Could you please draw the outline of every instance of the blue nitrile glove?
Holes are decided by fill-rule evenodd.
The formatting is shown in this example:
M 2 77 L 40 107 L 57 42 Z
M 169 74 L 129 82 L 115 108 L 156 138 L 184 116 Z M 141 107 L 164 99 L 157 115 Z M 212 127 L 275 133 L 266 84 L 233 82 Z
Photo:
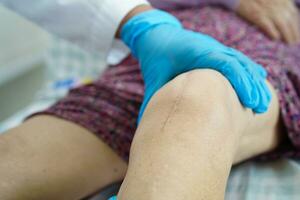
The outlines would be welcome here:
M 227 78 L 235 90 L 241 102 L 244 106 L 252 109 L 257 113 L 261 113 L 266 112 L 271 100 L 271 94 L 265 82 L 267 73 L 260 65 L 255 63 L 249 58 L 237 50 L 227 47 L 211 37 L 210 36 L 183 29 L 180 22 L 173 16 L 165 12 L 157 10 L 150 10 L 137 15 L 132 18 L 122 27 L 121 36 L 122 40 L 128 45 L 135 57 L 139 60 L 145 84 L 145 95 L 143 103 L 140 110 L 139 121 L 147 104 L 155 92 L 165 84 L 176 76 L 185 72 L 196 69 L 207 68 L 217 70 Z
M 118 197 L 114 196 L 108 199 L 109 200 L 117 200 L 117 198 Z

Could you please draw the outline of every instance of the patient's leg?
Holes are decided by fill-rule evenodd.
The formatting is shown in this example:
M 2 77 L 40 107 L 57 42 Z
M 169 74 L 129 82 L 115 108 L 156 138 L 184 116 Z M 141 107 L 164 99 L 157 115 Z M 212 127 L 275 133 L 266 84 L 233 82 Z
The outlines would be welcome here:
M 6 134 L 0 136 L 0 200 L 62 200 L 60 199 L 76 200 L 90 194 L 111 183 L 122 179 L 126 173 L 127 167 L 126 163 L 120 158 L 105 144 L 97 137 L 81 127 L 74 124 L 57 118 L 46 116 L 39 116 L 29 120 L 19 127 L 10 131 Z
M 242 107 L 233 89 L 227 80 L 217 72 L 209 70 L 198 70 L 181 75 L 169 83 L 155 95 L 149 104 L 136 134 L 132 146 L 128 170 L 117 200 L 214 200 L 223 199 L 227 180 L 232 164 L 236 163 L 264 152 L 271 150 L 277 146 L 279 141 L 279 107 L 276 96 L 273 90 L 273 99 L 272 104 L 268 112 L 262 115 L 255 115 L 252 111 Z
M 127 168 L 126 164 L 104 143 L 87 130 L 67 121 L 47 116 L 38 116 L 27 121 L 22 125 L 0 136 L 0 200 L 15 199 L 29 200 L 40 199 L 78 199 L 93 192 L 106 185 L 123 178 Z M 203 134 L 214 131 L 200 130 L 203 128 L 210 129 L 208 125 L 215 127 L 212 123 L 216 122 L 215 117 L 219 118 L 220 122 L 227 120 L 221 113 L 231 108 L 231 116 L 244 113 L 249 122 L 248 126 L 256 127 L 257 121 L 250 111 L 242 109 L 232 89 L 225 79 L 216 72 L 203 70 L 180 76 L 156 95 L 149 107 L 141 124 L 139 136 L 135 139 L 135 147 L 142 143 L 143 138 L 154 136 L 153 140 L 159 140 L 163 136 L 161 142 L 167 141 L 166 145 L 175 143 L 174 139 L 184 138 L 182 145 L 191 145 L 186 141 L 194 138 L 188 136 L 195 136 L 195 131 L 199 130 L 200 134 L 194 142 L 201 143 L 205 140 L 204 136 L 210 134 Z M 266 116 L 260 116 L 261 120 L 257 128 L 268 126 L 260 131 L 252 131 L 250 127 L 239 141 L 239 153 L 235 157 L 235 162 L 273 148 L 276 144 L 275 124 L 278 119 L 278 106 L 275 98 L 272 109 Z M 170 128 L 178 129 L 179 132 L 174 131 L 175 136 L 170 141 L 166 140 Z M 231 122 L 232 128 L 244 121 L 241 117 L 235 117 L 242 122 Z M 209 145 L 219 138 L 225 144 L 223 137 L 211 137 Z M 153 154 L 163 148 L 154 144 Z M 194 157 L 192 153 L 184 158 L 187 162 Z M 166 123 L 162 135 L 160 129 L 161 122 Z M 236 134 L 228 134 L 227 142 L 234 138 Z M 210 92 L 210 88 L 206 87 L 207 83 L 212 87 L 216 93 Z M 197 154 L 200 158 L 205 152 L 207 147 L 203 146 L 203 153 Z M 148 185 L 142 184 L 141 191 L 145 190 Z M 221 101 L 217 101 L 214 95 L 219 95 Z M 191 77 L 182 88 L 187 76 Z M 221 128 L 224 123 L 215 123 Z M 145 146 L 152 147 L 148 140 Z M 196 119 L 201 127 L 193 123 Z M 194 148 L 186 149 L 193 153 Z M 176 96 L 183 95 L 183 100 Z M 208 102 L 212 106 L 207 108 Z M 193 131 L 189 132 L 189 125 Z M 137 158 L 145 154 L 138 154 Z M 218 133 L 224 136 L 225 132 Z M 201 159 L 206 162 L 205 157 Z M 182 156 L 178 153 L 178 158 Z M 168 117 L 168 123 L 165 122 Z

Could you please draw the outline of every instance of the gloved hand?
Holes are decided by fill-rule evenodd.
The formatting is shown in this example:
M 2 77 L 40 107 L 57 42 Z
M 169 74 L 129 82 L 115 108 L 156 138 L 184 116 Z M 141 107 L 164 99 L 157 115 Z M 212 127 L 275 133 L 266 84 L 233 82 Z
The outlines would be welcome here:
M 165 12 L 157 10 L 147 11 L 135 16 L 125 23 L 121 31 L 121 38 L 129 47 L 135 57 L 139 60 L 145 84 L 145 94 L 143 103 L 140 110 L 139 121 L 143 113 L 147 104 L 155 92 L 172 79 L 178 75 L 191 70 L 205 68 L 217 70 L 227 78 L 235 90 L 241 102 L 244 106 L 252 109 L 257 113 L 261 113 L 266 112 L 271 100 L 271 94 L 265 82 L 267 74 L 263 68 L 238 51 L 223 45 L 211 37 L 203 34 L 183 29 L 180 22 L 174 17 Z

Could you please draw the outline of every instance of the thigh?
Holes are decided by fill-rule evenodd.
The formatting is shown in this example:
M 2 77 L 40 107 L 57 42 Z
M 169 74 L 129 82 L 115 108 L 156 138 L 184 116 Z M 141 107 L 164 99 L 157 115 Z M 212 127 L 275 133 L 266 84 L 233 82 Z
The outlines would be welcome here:
M 124 177 L 127 169 L 127 164 L 105 144 L 94 135 L 87 130 L 73 123 L 60 119 L 54 117 L 41 115 L 30 119 L 20 126 L 0 136 L 0 175 L 1 179 L 0 186 L 0 199 L 79 199 L 94 192 L 107 185 L 120 180 Z

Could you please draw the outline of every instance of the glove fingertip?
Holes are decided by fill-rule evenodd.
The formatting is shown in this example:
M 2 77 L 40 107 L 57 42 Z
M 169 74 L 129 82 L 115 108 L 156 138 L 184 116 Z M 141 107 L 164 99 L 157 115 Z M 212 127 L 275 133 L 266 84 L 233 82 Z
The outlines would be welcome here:
M 253 96 L 253 94 L 247 93 L 249 94 L 245 94 L 245 90 L 244 93 L 243 91 L 239 97 L 242 104 L 244 106 L 251 109 L 255 108 L 258 104 L 259 103 L 258 99 L 259 100 L 257 95 Z
M 271 101 L 270 100 L 268 97 L 265 97 L 265 100 L 267 101 L 264 101 L 260 102 L 260 103 L 257 107 L 253 109 L 255 113 L 262 114 L 268 111 L 270 104 Z
M 258 64 L 257 67 L 259 71 L 259 73 L 263 78 L 267 78 L 268 73 L 265 68 Z
M 254 112 L 258 114 L 262 114 L 266 112 L 267 112 L 269 107 L 266 105 L 261 105 L 258 107 L 253 109 Z
M 272 100 L 272 95 L 271 91 L 267 85 L 265 84 L 266 89 L 267 103 L 268 104 L 270 104 Z
M 108 199 L 109 200 L 117 200 L 117 196 L 114 196 Z
M 252 88 L 248 88 L 248 89 L 250 93 L 247 95 L 244 96 L 247 97 L 244 101 L 244 106 L 246 106 L 248 108 L 252 109 L 256 107 L 259 103 L 259 96 L 258 92 L 257 87 L 254 82 L 250 82 L 251 86 L 250 87 Z
M 253 101 L 255 100 L 249 99 L 247 100 L 241 100 L 242 104 L 246 107 L 252 109 L 254 109 L 257 105 L 257 100 Z

